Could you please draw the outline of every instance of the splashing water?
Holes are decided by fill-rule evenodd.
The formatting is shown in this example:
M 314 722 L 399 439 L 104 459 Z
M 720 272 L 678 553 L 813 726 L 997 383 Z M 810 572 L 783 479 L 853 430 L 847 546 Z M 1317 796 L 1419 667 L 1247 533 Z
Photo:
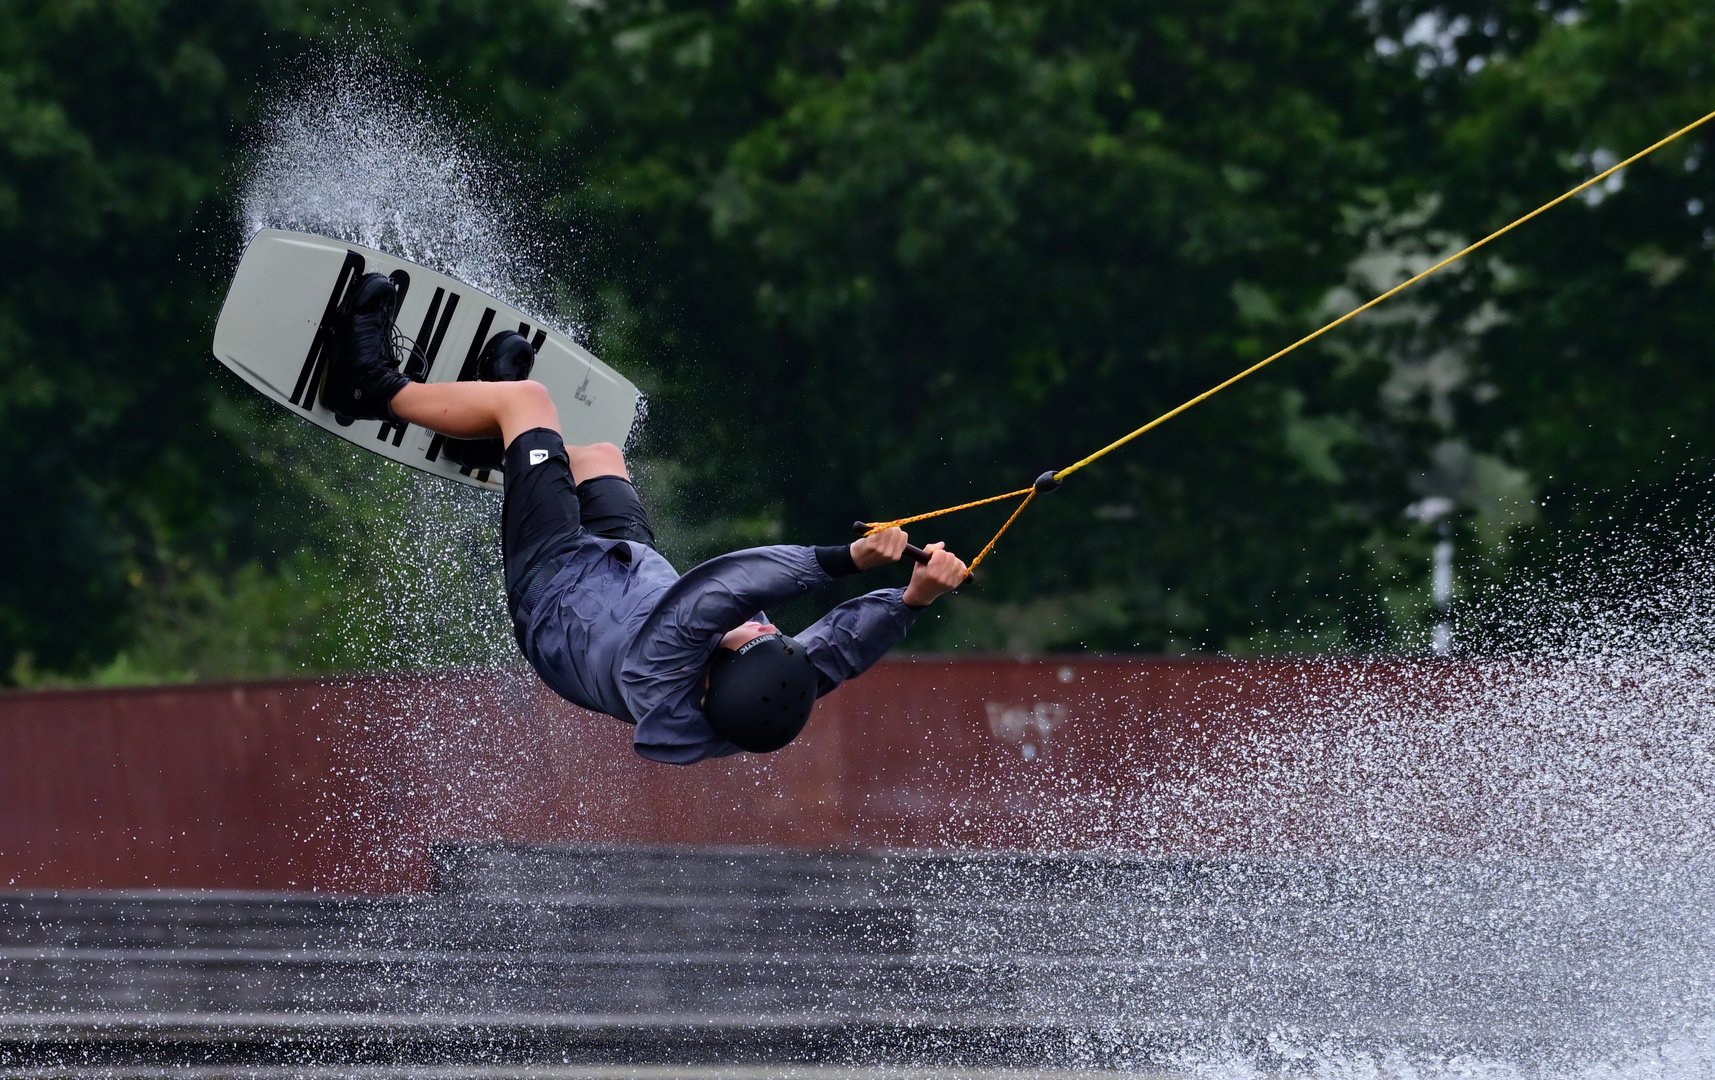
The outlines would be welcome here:
M 1203 903 L 1229 923 L 1203 946 L 1246 951 L 1255 976 L 1228 995 L 1180 997 L 1184 1009 L 1235 1015 L 1246 999 L 1276 1017 L 1266 1056 L 1208 1040 L 1178 1054 L 1173 1069 L 1204 1076 L 1473 1077 L 1679 1078 L 1715 1074 L 1715 978 L 1709 909 L 1715 790 L 1715 567 L 1693 550 L 1665 577 L 1640 553 L 1628 568 L 1583 577 L 1581 587 L 1487 600 L 1509 636 L 1416 682 L 1350 665 L 1283 716 L 1233 718 L 1249 734 L 1226 743 L 1196 771 L 1164 769 L 1150 779 L 1146 803 L 1095 790 L 1042 822 L 1045 836 L 1102 835 L 1113 848 L 1167 854 L 1212 848 L 1242 858 L 1300 859 L 1333 875 L 1323 889 L 1231 887 Z M 527 310 L 551 311 L 547 255 L 510 208 L 505 178 L 397 82 L 309 77 L 265 113 L 246 174 L 241 216 L 246 235 L 266 226 L 310 231 L 375 247 L 458 276 Z M 327 438 L 309 451 L 333 485 L 356 489 L 354 543 L 376 545 L 377 593 L 344 630 L 370 667 L 505 666 L 486 686 L 464 682 L 468 697 L 524 701 L 528 675 L 519 670 L 499 580 L 498 498 L 400 469 Z M 1436 1047 L 1433 1031 L 1409 1048 L 1299 1037 L 1289 1017 L 1322 1006 L 1349 1019 L 1395 1012 L 1418 1021 L 1386 985 L 1420 986 L 1499 971 L 1522 981 L 1516 1016 L 1496 1004 L 1496 1026 L 1540 1020 L 1541 1055 L 1518 1059 Z M 1381 981 L 1344 984 L 1356 1001 L 1317 1002 L 1307 984 L 1270 976 L 1297 965 L 1367 965 Z M 1089 940 L 1158 935 L 1163 952 L 1199 947 L 1169 912 L 1153 927 L 1137 907 L 1117 911 Z M 431 756 L 407 710 L 379 718 L 406 753 Z M 1176 827 L 1159 813 L 1166 806 L 1195 806 L 1194 820 Z M 1448 952 L 1488 939 L 1488 954 Z
M 1677 1078 L 1715 1075 L 1715 638 L 1715 557 L 1707 529 L 1647 530 L 1628 547 L 1471 600 L 1466 621 L 1493 627 L 1481 649 L 1446 662 L 1308 665 L 1282 677 L 1264 709 L 1237 706 L 1223 725 L 1233 734 L 1194 764 L 1161 762 L 1148 792 L 1085 791 L 1050 828 L 1090 836 L 1079 815 L 1101 817 L 1114 846 L 1151 851 L 1230 853 L 1231 873 L 1212 873 L 1198 902 L 1165 912 L 1180 921 L 1150 946 L 1164 955 L 1182 952 L 1187 929 L 1207 955 L 1247 956 L 1252 972 L 1215 994 L 1189 987 L 1179 999 L 1190 1015 L 1240 1017 L 1271 1033 L 1266 1054 L 1204 1040 L 1179 1056 L 1178 1067 L 1208 1076 Z
M 545 247 L 526 226 L 515 190 L 504 171 L 476 154 L 421 88 L 407 85 L 373 56 L 358 53 L 313 63 L 292 88 L 264 108 L 244 171 L 241 222 L 245 238 L 268 227 L 310 232 L 379 249 L 458 277 L 528 312 L 553 311 Z M 317 438 L 295 448 L 350 512 L 355 562 L 375 571 L 377 587 L 339 627 L 343 656 L 360 667 L 380 670 L 474 665 L 517 666 L 500 577 L 498 498 L 385 463 L 335 440 Z M 352 78 L 352 69 L 368 70 L 369 77 Z
M 1197 777 L 1182 778 L 1182 795 L 1216 815 L 1203 823 L 1232 850 L 1298 852 L 1306 855 L 1395 857 L 1416 852 L 1467 857 L 1522 855 L 1569 859 L 1709 862 L 1715 838 L 1715 559 L 1707 536 L 1696 530 L 1680 536 L 1649 535 L 1593 566 L 1590 558 L 1559 574 L 1498 588 L 1471 601 L 1466 622 L 1491 626 L 1480 652 L 1412 667 L 1333 666 L 1339 677 L 1279 698 L 1296 701 L 1289 716 L 1251 719 L 1251 734 L 1220 751 L 1252 782 L 1243 789 L 1197 790 Z
M 436 111 L 438 103 L 420 88 L 402 85 L 397 75 L 353 78 L 352 68 L 388 70 L 375 58 L 360 55 L 318 63 L 300 79 L 297 88 L 264 107 L 246 171 L 241 211 L 246 236 L 266 227 L 299 229 L 376 248 L 453 275 L 527 311 L 548 309 L 549 284 L 546 247 L 519 208 L 522 200 L 508 170 L 479 155 L 451 128 L 451 110 Z

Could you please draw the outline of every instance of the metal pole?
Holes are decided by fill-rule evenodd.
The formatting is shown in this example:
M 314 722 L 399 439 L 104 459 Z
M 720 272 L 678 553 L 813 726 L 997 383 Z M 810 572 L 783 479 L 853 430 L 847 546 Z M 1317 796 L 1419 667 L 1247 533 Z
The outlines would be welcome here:
M 1439 527 L 1441 537 L 1434 547 L 1431 586 L 1431 598 L 1438 614 L 1438 619 L 1433 628 L 1431 642 L 1432 651 L 1437 655 L 1447 655 L 1451 652 L 1452 634 L 1450 614 L 1453 591 L 1453 543 L 1451 537 L 1451 521 L 1444 518 Z

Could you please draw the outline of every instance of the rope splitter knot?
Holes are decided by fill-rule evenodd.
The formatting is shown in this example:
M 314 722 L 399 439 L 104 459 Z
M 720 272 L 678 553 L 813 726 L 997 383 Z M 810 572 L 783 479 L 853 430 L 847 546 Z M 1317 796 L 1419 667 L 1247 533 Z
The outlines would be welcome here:
M 1023 495 L 1022 499 L 991 539 L 977 554 L 968 565 L 968 575 L 973 574 L 977 568 L 995 549 L 1001 538 L 1038 494 L 1045 494 L 1055 490 L 1063 483 L 1057 476 L 1055 471 L 1051 470 L 1040 475 L 1031 486 L 1009 494 L 1008 498 Z

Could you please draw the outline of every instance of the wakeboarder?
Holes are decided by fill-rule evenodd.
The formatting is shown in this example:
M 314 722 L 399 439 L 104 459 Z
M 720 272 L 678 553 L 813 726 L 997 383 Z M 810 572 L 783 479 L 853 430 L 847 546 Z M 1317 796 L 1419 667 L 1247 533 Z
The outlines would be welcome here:
M 921 610 L 965 581 L 966 565 L 941 544 L 930 545 L 906 587 L 877 590 L 843 603 L 794 637 L 767 622 L 766 609 L 851 574 L 901 559 L 908 538 L 900 528 L 885 529 L 843 546 L 774 545 L 740 550 L 709 560 L 680 575 L 655 548 L 655 538 L 620 450 L 612 444 L 565 446 L 556 408 L 543 384 L 528 379 L 535 354 L 529 339 L 505 330 L 486 340 L 473 381 L 417 382 L 404 373 L 391 336 L 399 295 L 390 278 L 371 272 L 347 294 L 337 314 L 322 404 L 342 418 L 414 423 L 456 440 L 499 440 L 504 484 L 502 551 L 508 605 L 519 646 L 543 681 L 566 700 L 635 725 L 634 748 L 646 759 L 684 765 L 741 751 L 768 753 L 784 747 L 802 732 L 816 699 L 871 667 L 906 634 Z

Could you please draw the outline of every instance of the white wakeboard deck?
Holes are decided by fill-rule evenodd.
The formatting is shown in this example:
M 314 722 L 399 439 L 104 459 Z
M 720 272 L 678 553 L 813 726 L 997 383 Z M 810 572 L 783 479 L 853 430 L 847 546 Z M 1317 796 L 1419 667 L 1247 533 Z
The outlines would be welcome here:
M 531 378 L 545 385 L 558 410 L 565 440 L 570 445 L 609 442 L 623 446 L 635 421 L 640 394 L 634 385 L 557 330 L 459 280 L 376 250 L 305 233 L 263 229 L 250 240 L 228 292 L 215 332 L 213 350 L 217 358 L 262 393 L 301 416 L 359 446 L 422 471 L 487 490 L 501 488 L 500 469 L 465 469 L 442 454 L 446 439 L 421 427 L 394 422 L 340 421 L 318 399 L 328 362 L 328 331 L 341 298 L 369 271 L 390 275 L 402 294 L 395 326 L 415 341 L 406 369 L 424 368 L 425 382 L 449 382 L 474 378 L 477 357 L 486 341 L 499 331 L 516 328 L 537 350 Z

